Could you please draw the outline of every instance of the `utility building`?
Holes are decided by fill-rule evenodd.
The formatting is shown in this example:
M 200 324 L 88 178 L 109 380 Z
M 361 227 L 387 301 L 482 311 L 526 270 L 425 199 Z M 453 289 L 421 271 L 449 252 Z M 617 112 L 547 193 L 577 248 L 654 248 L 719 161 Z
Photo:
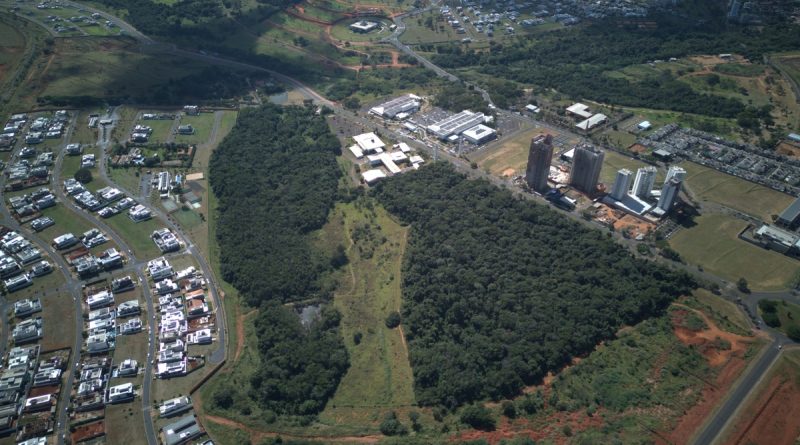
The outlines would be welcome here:
M 633 195 L 639 198 L 647 199 L 650 195 L 654 185 L 657 173 L 656 167 L 650 166 L 647 167 L 639 168 L 633 186 Z
M 592 196 L 596 192 L 600 174 L 604 158 L 604 152 L 589 144 L 586 144 L 576 147 L 573 162 L 573 166 L 570 177 L 570 185 Z
M 630 185 L 632 177 L 632 172 L 627 169 L 620 169 L 617 173 L 613 188 L 610 194 L 611 197 L 616 200 L 621 200 L 627 195 Z
M 553 153 L 552 136 L 548 134 L 546 135 L 540 135 L 532 139 L 530 147 L 526 172 L 526 181 L 529 187 L 537 192 L 544 193 L 548 191 L 547 181 L 550 169 Z

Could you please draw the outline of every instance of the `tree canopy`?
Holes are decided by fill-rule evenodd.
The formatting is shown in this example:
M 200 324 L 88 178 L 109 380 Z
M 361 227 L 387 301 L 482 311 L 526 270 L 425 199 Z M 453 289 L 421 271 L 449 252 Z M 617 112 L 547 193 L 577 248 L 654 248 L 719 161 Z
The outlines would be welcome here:
M 267 105 L 262 108 L 242 111 L 234 129 L 213 153 L 210 163 L 210 182 L 218 201 L 217 237 L 220 245 L 221 269 L 223 278 L 235 286 L 250 304 L 255 306 L 268 301 L 284 302 L 309 298 L 320 293 L 319 277 L 322 272 L 331 268 L 330 260 L 314 249 L 307 240 L 306 234 L 322 227 L 334 203 L 339 175 L 335 157 L 340 151 L 340 144 L 330 131 L 324 117 L 316 115 L 312 107 L 282 107 Z
M 469 181 L 447 164 L 438 163 L 381 183 L 373 193 L 388 210 L 412 226 L 403 269 L 403 326 L 408 341 L 418 401 L 422 404 L 444 404 L 451 407 L 486 398 L 499 399 L 518 395 L 524 386 L 534 384 L 549 372 L 569 363 L 573 356 L 589 353 L 600 341 L 612 337 L 618 328 L 661 312 L 671 300 L 695 287 L 691 277 L 637 258 L 597 230 L 589 229 L 543 206 L 519 198 L 484 181 Z

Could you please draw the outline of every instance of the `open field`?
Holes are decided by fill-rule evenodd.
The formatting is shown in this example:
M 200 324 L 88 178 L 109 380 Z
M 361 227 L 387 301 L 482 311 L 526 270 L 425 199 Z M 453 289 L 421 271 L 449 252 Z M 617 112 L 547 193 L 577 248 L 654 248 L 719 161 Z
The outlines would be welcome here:
M 738 233 L 746 227 L 747 223 L 741 220 L 721 214 L 709 214 L 695 218 L 696 226 L 679 230 L 669 241 L 670 246 L 680 253 L 681 257 L 688 262 L 702 267 L 710 272 L 731 282 L 743 277 L 747 280 L 751 289 L 764 291 L 786 289 L 800 272 L 800 262 L 779 253 L 758 247 L 738 238 Z
M 189 116 L 183 115 L 180 119 L 180 125 L 191 125 L 195 132 L 191 135 L 175 135 L 175 143 L 202 144 L 207 143 L 211 134 L 215 119 L 214 113 L 203 113 L 197 116 Z
M 175 120 L 140 120 L 136 124 L 148 126 L 152 128 L 152 132 L 149 139 L 149 142 L 154 143 L 166 143 L 172 139 L 172 131 Z
M 109 227 L 122 237 L 137 257 L 142 260 L 150 260 L 160 255 L 160 251 L 150 237 L 153 232 L 164 227 L 163 223 L 154 218 L 149 220 L 136 223 L 127 216 L 127 212 L 123 212 L 104 220 Z
M 680 164 L 687 171 L 686 185 L 693 195 L 701 201 L 711 201 L 760 218 L 765 221 L 772 222 L 772 216 L 780 213 L 795 199 L 791 196 L 731 175 L 725 174 L 701 165 L 689 162 L 684 162 Z
M 5 21 L 6 15 L 0 18 L 0 85 L 3 85 L 15 71 L 25 52 L 26 46 L 26 38 L 24 34 L 10 23 Z
M 775 445 L 786 445 L 795 444 L 800 431 L 800 373 L 800 350 L 794 348 L 785 350 L 773 368 L 755 389 L 754 393 L 740 410 L 740 416 L 732 421 L 727 431 L 723 431 L 723 443 L 733 445 L 759 443 Z
M 384 209 L 377 207 L 374 215 L 366 208 L 353 203 L 337 206 L 322 233 L 320 242 L 330 243 L 338 238 L 346 246 L 350 262 L 334 297 L 334 304 L 342 314 L 342 332 L 350 357 L 350 367 L 340 383 L 336 393 L 319 418 L 322 423 L 342 423 L 341 419 L 348 419 L 347 424 L 365 420 L 353 418 L 349 407 L 368 408 L 406 406 L 414 403 L 413 379 L 406 346 L 400 329 L 387 330 L 383 320 L 389 313 L 399 309 L 401 304 L 400 273 L 408 229 L 400 226 L 390 218 Z M 362 238 L 355 236 L 361 230 L 376 231 Z M 357 332 L 363 335 L 358 345 L 352 341 Z M 376 426 L 373 419 L 364 426 Z
M 541 128 L 536 128 L 519 133 L 513 137 L 496 142 L 474 153 L 469 155 L 470 159 L 478 164 L 481 169 L 488 170 L 492 175 L 505 176 L 524 175 L 526 168 L 530 143 L 535 136 L 548 132 L 548 130 Z M 554 147 L 554 158 L 556 157 L 560 147 Z
M 38 233 L 41 238 L 48 242 L 52 242 L 53 238 L 66 233 L 72 233 L 77 236 L 93 228 L 86 220 L 76 215 L 69 209 L 65 208 L 60 202 L 57 206 L 45 209 L 41 212 L 43 216 L 49 216 L 54 220 L 55 224 Z
M 607 190 L 610 190 L 615 180 L 618 169 L 628 168 L 635 176 L 637 169 L 650 165 L 637 159 L 623 155 L 617 152 L 606 150 L 600 176 L 600 182 L 606 184 Z M 654 188 L 659 188 L 666 174 L 660 168 L 657 174 Z
M 141 423 L 142 416 L 139 396 L 131 402 L 112 405 L 108 405 L 105 410 L 106 434 L 107 443 L 116 443 L 130 445 L 141 445 L 148 444 Z

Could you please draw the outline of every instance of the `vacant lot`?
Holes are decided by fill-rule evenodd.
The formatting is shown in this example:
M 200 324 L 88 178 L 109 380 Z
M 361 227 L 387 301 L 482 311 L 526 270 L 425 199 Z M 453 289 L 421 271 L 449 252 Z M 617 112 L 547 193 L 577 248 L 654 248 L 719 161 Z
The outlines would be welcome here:
M 401 329 L 387 329 L 383 321 L 389 313 L 400 309 L 401 302 L 400 273 L 408 229 L 394 222 L 380 206 L 374 212 L 356 203 L 337 206 L 333 216 L 323 230 L 322 236 L 325 241 L 343 237 L 350 262 L 334 297 L 334 304 L 342 313 L 342 331 L 350 356 L 350 367 L 320 419 L 324 422 L 345 418 L 351 423 L 365 422 L 367 427 L 375 421 L 362 418 L 352 418 L 349 407 L 376 408 L 410 405 L 414 403 L 413 379 L 406 346 Z M 353 338 L 357 336 L 361 337 L 357 345 Z
M 106 224 L 113 230 L 123 238 L 139 260 L 150 260 L 160 255 L 160 251 L 150 236 L 154 231 L 163 228 L 164 224 L 159 220 L 155 218 L 145 221 L 139 222 L 135 222 L 128 217 L 127 212 L 123 212 L 105 220 Z
M 800 350 L 786 350 L 772 370 L 756 389 L 756 393 L 740 411 L 740 417 L 730 424 L 727 436 L 723 436 L 725 444 L 749 444 L 754 443 L 776 445 L 784 445 L 795 444 L 800 431 L 800 387 L 798 383 L 800 364 Z
M 791 196 L 765 187 L 691 162 L 685 162 L 680 165 L 687 170 L 686 186 L 699 201 L 711 201 L 760 218 L 765 221 L 772 221 L 772 215 L 777 215 L 782 211 L 795 199 Z
M 787 288 L 800 271 L 800 262 L 776 252 L 760 248 L 738 238 L 738 233 L 746 227 L 747 223 L 729 216 L 718 214 L 709 214 L 695 218 L 696 226 L 680 230 L 669 241 L 671 247 L 679 252 L 687 262 L 701 266 L 710 272 L 732 282 L 744 276 L 753 290 L 778 290 Z
M 470 155 L 471 160 L 477 162 L 482 169 L 487 169 L 491 174 L 501 176 L 512 176 L 524 174 L 527 165 L 528 153 L 531 141 L 534 137 L 547 132 L 547 130 L 540 128 L 536 128 L 520 133 L 514 137 L 499 142 Z M 554 158 L 557 150 L 554 147 Z
M 181 135 L 179 134 L 175 136 L 175 143 L 202 144 L 206 143 L 211 135 L 215 120 L 215 113 L 203 113 L 196 116 L 181 116 L 180 125 L 191 125 L 194 130 L 194 134 L 188 135 Z

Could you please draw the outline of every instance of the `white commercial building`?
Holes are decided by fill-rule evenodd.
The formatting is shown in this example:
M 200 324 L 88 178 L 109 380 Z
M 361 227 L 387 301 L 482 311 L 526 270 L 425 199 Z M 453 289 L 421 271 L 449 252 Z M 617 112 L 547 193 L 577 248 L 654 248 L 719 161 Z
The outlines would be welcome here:
M 603 114 L 596 114 L 576 124 L 576 127 L 582 130 L 589 130 L 607 121 L 607 116 Z
M 368 170 L 362 173 L 362 177 L 365 183 L 369 185 L 372 185 L 381 179 L 386 178 L 386 174 L 382 170 L 378 169 L 371 169 L 373 170 Z
M 412 94 L 408 94 L 396 98 L 371 108 L 368 112 L 382 117 L 392 119 L 402 114 L 407 115 L 415 112 L 420 109 L 421 101 L 420 97 Z
M 496 138 L 496 134 L 495 130 L 489 127 L 482 124 L 476 126 L 465 130 L 462 134 L 465 138 L 465 139 L 471 143 L 478 145 L 485 143 Z
M 367 154 L 377 152 L 382 152 L 385 146 L 384 142 L 373 132 L 361 134 L 352 137 L 363 153 Z
M 580 103 L 575 103 L 566 109 L 567 112 L 574 115 L 582 118 L 587 119 L 593 115 L 589 110 L 589 108 L 587 105 Z
M 477 113 L 467 110 L 451 116 L 428 126 L 427 130 L 432 133 L 438 138 L 442 140 L 446 140 L 451 136 L 460 134 L 469 129 L 485 122 L 485 117 L 483 113 Z

